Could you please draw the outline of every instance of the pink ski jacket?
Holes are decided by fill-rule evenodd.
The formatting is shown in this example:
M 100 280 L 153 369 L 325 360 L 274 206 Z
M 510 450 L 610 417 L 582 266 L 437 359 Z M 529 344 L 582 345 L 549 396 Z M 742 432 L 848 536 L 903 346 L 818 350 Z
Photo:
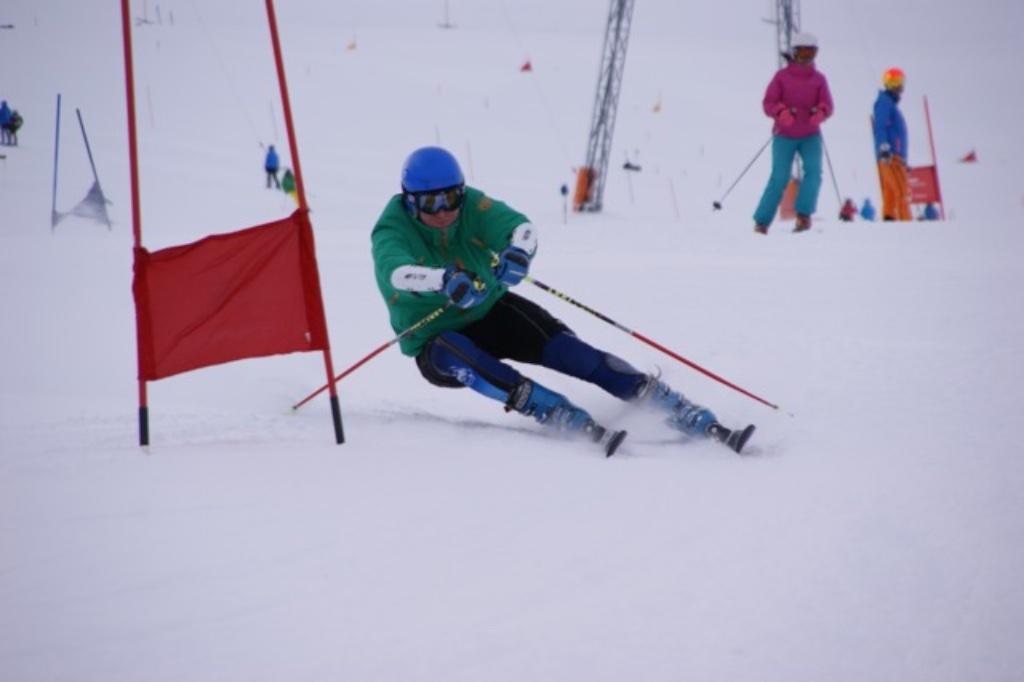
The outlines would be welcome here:
M 824 75 L 815 69 L 813 64 L 805 65 L 793 62 L 777 72 L 767 87 L 763 101 L 763 107 L 765 114 L 776 120 L 772 133 L 789 138 L 800 138 L 819 133 L 819 123 L 813 123 L 810 119 L 817 112 L 823 112 L 825 119 L 833 114 L 833 103 L 827 81 Z M 782 127 L 776 118 L 782 109 L 789 109 L 795 120 L 791 125 Z

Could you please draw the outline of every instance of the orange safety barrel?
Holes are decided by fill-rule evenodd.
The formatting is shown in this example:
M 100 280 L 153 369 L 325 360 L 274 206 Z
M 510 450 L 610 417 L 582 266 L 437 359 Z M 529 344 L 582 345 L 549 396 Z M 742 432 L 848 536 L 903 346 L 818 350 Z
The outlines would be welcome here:
M 574 211 L 579 212 L 588 199 L 591 191 L 594 173 L 591 167 L 583 166 L 578 169 L 577 179 L 573 202 L 573 207 Z

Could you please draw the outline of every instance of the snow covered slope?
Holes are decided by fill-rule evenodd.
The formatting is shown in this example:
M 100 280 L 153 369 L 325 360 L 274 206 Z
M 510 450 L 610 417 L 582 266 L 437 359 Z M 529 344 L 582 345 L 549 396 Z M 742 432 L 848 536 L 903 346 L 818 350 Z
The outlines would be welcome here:
M 152 447 L 138 449 L 128 161 L 118 3 L 13 1 L 0 8 L 1 93 L 27 119 L 18 148 L 0 148 L 0 393 L 0 680 L 257 680 L 1012 680 L 1024 666 L 1017 635 L 1024 626 L 1024 470 L 1017 441 L 1024 317 L 1019 297 L 1024 209 L 1020 24 L 1024 11 L 1017 2 L 982 2 L 973 9 L 919 0 L 803 3 L 803 27 L 817 34 L 838 110 L 824 130 L 841 195 L 878 200 L 867 121 L 880 73 L 893 64 L 906 70 L 912 164 L 930 163 L 921 96 L 929 96 L 948 223 L 839 224 L 836 191 L 826 177 L 814 230 L 794 236 L 785 222 L 756 238 L 750 217 L 769 170 L 762 157 L 716 213 L 710 209 L 770 134 L 759 100 L 775 65 L 769 2 L 735 1 L 726 15 L 706 4 L 648 0 L 637 3 L 603 214 L 563 216 L 560 188 L 583 158 L 607 6 L 578 0 L 484 0 L 448 5 L 455 29 L 441 29 L 444 3 L 281 1 L 278 11 L 335 361 L 339 371 L 392 337 L 372 276 L 368 234 L 411 148 L 441 142 L 459 156 L 471 183 L 525 211 L 542 230 L 533 275 L 784 408 L 776 412 L 727 389 L 527 283 L 519 288 L 592 342 L 653 370 L 731 424 L 759 424 L 743 459 L 714 443 L 688 442 L 589 386 L 532 367 L 528 372 L 632 435 L 619 455 L 607 461 L 586 445 L 541 437 L 540 427 L 466 391 L 443 391 L 422 382 L 412 362 L 391 349 L 339 384 L 348 443 L 334 446 L 326 398 L 292 414 L 288 406 L 324 382 L 320 356 L 296 355 L 239 362 L 150 383 Z M 154 249 L 271 220 L 292 211 L 291 198 L 263 189 L 262 145 L 274 142 L 290 164 L 262 2 L 171 2 L 134 4 L 135 37 L 144 243 Z M 70 218 L 49 230 L 56 93 L 64 103 L 58 209 L 67 210 L 89 190 L 91 175 L 73 112 L 81 110 L 115 226 Z M 644 169 L 628 178 L 618 167 L 628 157 Z M 955 163 L 974 147 L 980 163 Z

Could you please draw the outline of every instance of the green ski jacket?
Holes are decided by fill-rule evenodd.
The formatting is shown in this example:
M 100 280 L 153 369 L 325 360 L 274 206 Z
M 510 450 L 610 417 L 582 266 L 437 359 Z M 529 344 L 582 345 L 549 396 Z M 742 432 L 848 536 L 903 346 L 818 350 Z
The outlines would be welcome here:
M 403 205 L 400 193 L 391 198 L 374 227 L 371 238 L 377 284 L 388 308 L 392 328 L 398 335 L 449 302 L 443 291 L 411 291 L 394 287 L 391 275 L 400 267 L 410 265 L 443 269 L 452 264 L 474 275 L 486 285 L 489 294 L 483 302 L 469 309 L 451 307 L 436 319 L 400 340 L 401 353 L 415 357 L 429 340 L 442 332 L 460 329 L 485 316 L 508 289 L 499 284 L 491 269 L 492 252 L 500 252 L 506 247 L 515 228 L 529 221 L 525 216 L 478 190 L 467 186 L 459 218 L 446 229 L 431 228 L 409 214 Z

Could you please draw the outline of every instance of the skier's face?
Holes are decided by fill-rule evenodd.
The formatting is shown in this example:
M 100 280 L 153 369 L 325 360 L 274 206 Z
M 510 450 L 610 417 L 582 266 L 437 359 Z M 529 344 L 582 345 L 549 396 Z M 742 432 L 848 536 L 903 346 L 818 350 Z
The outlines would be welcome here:
M 802 46 L 794 48 L 794 59 L 801 64 L 808 64 L 814 61 L 817 53 L 817 48 L 810 46 Z
M 418 215 L 420 221 L 429 227 L 439 229 L 445 229 L 454 223 L 457 219 L 461 210 L 457 208 L 451 211 L 443 210 L 430 214 L 420 211 Z

